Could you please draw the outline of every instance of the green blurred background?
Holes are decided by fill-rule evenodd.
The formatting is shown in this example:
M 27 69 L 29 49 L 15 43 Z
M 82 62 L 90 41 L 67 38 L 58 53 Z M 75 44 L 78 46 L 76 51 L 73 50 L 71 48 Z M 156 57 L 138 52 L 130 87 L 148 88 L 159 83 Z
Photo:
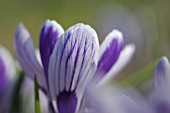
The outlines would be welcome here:
M 23 22 L 30 32 L 32 37 L 34 41 L 35 46 L 38 47 L 39 34 L 42 26 L 46 19 L 52 19 L 56 20 L 63 26 L 65 30 L 69 27 L 77 23 L 83 22 L 84 23 L 89 24 L 97 31 L 99 38 L 100 42 L 102 42 L 104 38 L 111 30 L 116 28 L 121 30 L 124 33 L 125 43 L 135 43 L 137 48 L 134 58 L 131 64 L 127 67 L 124 70 L 117 78 L 116 81 L 121 81 L 121 83 L 131 85 L 142 89 L 145 84 L 150 83 L 152 84 L 154 72 L 155 67 L 157 62 L 160 57 L 166 55 L 168 58 L 170 55 L 170 50 L 169 52 L 170 44 L 170 0 L 0 0 L 0 44 L 8 48 L 15 58 L 13 47 L 13 44 L 15 32 L 16 27 L 18 23 Z M 144 90 L 148 90 L 148 88 L 144 87 Z

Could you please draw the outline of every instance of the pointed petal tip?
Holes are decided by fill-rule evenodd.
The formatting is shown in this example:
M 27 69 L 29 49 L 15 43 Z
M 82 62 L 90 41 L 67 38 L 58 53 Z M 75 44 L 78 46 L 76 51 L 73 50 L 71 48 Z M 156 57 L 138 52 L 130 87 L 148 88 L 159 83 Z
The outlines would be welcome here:
M 28 32 L 28 31 L 25 26 L 22 22 L 20 22 L 17 27 L 17 30 L 15 31 L 20 32 L 22 31 L 23 32 Z
M 44 24 L 43 26 L 47 29 L 51 27 L 52 27 L 54 31 L 59 30 L 57 31 L 62 33 L 60 34 L 64 33 L 64 31 L 62 27 L 57 21 L 53 20 L 47 19 Z
M 92 37 L 93 35 L 93 39 L 92 39 L 94 43 L 96 48 L 95 47 L 96 51 L 100 51 L 99 50 L 99 42 L 97 33 L 90 25 L 82 23 L 78 23 L 78 24 L 73 25 L 75 26 L 70 27 L 68 31 L 74 32 L 72 31 L 79 29 L 84 29 L 84 31 L 87 31 Z M 95 56 L 93 57 L 95 57 L 94 62 L 96 65 L 97 63 L 99 58 L 99 54 L 100 53 L 96 52 Z
M 155 76 L 159 76 L 163 74 L 159 74 L 168 70 L 169 70 L 169 62 L 167 58 L 168 57 L 163 56 L 159 61 L 156 68 L 155 72 Z M 164 72 L 164 74 L 165 74 L 165 73 Z
M 165 56 L 161 58 L 157 64 L 155 71 L 155 76 L 154 74 L 155 82 L 155 86 L 157 93 L 159 96 L 160 97 L 164 99 L 166 99 L 170 96 L 168 96 L 170 93 L 167 89 L 168 89 L 170 78 L 169 74 L 170 72 L 170 65 L 168 60 L 167 57 L 165 57 Z
M 168 58 L 165 56 L 161 57 L 161 58 L 159 62 L 168 63 L 169 63 Z
M 30 39 L 30 35 L 28 31 L 25 27 L 23 23 L 19 23 L 16 30 L 15 38 L 18 39 L 19 37 L 19 41 L 20 40 L 24 43 L 29 37 Z
M 99 45 L 98 36 L 96 32 L 90 25 L 82 23 L 78 23 L 74 25 L 68 29 L 68 32 L 72 32 L 78 29 L 83 29 L 92 35 L 93 35 L 94 39 L 95 42 L 98 48 L 99 48 Z
M 156 71 L 157 70 L 163 70 L 169 66 L 169 62 L 167 57 L 163 56 L 159 61 L 157 65 Z
M 41 30 L 40 37 L 39 45 L 41 57 L 42 63 L 44 67 L 46 75 L 47 75 L 48 71 L 49 58 L 51 55 L 55 45 L 60 36 L 64 33 L 64 31 L 61 25 L 54 20 L 51 20 L 47 19 L 44 24 Z
M 114 29 L 110 32 L 109 36 L 110 34 L 111 38 L 116 38 L 118 41 L 123 42 L 124 42 L 123 34 L 120 30 L 116 29 Z
M 134 44 L 129 44 L 127 45 L 126 45 L 124 49 L 126 49 L 133 53 L 134 53 L 136 49 L 136 45 Z

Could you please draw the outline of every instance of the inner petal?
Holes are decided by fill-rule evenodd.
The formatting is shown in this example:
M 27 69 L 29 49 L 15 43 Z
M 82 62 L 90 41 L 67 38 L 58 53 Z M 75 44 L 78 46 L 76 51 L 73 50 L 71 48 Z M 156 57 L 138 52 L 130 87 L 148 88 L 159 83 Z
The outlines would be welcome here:
M 39 45 L 40 43 L 39 47 L 40 45 L 40 51 L 42 62 L 45 72 L 46 76 L 48 74 L 48 70 L 49 58 L 51 55 L 55 44 L 60 36 L 60 35 L 64 33 L 64 31 L 60 24 L 59 24 L 55 21 L 54 20 L 50 21 L 52 20 L 47 20 L 43 26 L 40 34 L 40 40 Z

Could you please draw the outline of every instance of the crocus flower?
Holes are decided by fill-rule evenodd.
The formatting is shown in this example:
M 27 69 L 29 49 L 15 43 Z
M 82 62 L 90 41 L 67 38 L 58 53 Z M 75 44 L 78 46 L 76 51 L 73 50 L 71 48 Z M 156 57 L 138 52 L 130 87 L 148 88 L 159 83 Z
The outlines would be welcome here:
M 169 91 L 170 85 L 170 65 L 168 59 L 166 57 L 162 57 L 158 63 L 155 71 L 155 80 L 156 96 L 156 100 L 153 101 L 156 103 L 156 108 L 155 106 L 156 113 L 170 113 L 170 89 Z
M 11 95 L 13 87 L 15 80 L 14 75 L 15 77 L 16 72 L 13 60 L 8 50 L 6 49 L 2 46 L 0 46 L 0 113 L 9 113 L 10 108 L 11 100 L 12 95 Z
M 95 86 L 104 83 L 109 80 L 121 71 L 124 66 L 128 63 L 132 56 L 134 52 L 134 45 L 127 45 L 123 50 L 123 36 L 121 32 L 117 30 L 113 30 L 106 38 L 99 48 L 98 38 L 97 34 L 93 28 L 88 25 L 81 24 L 77 24 L 71 27 L 64 32 L 63 28 L 55 21 L 47 20 L 43 26 L 40 35 L 40 41 L 39 46 L 42 64 L 38 62 L 35 53 L 34 47 L 29 33 L 23 25 L 24 24 L 19 24 L 16 32 L 15 41 L 15 48 L 17 57 L 23 69 L 27 76 L 34 78 L 34 74 L 36 74 L 39 86 L 46 93 L 50 100 L 55 100 L 57 107 L 56 112 L 61 113 L 78 113 L 82 107 L 81 103 L 82 103 L 84 96 L 84 91 L 91 85 Z

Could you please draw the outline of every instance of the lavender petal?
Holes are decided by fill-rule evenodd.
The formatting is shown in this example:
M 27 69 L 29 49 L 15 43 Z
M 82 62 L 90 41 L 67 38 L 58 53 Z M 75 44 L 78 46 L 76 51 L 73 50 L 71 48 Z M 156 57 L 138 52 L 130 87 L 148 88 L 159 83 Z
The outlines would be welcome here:
M 156 68 L 155 75 L 155 84 L 156 90 L 158 94 L 158 98 L 161 99 L 166 100 L 170 100 L 170 92 L 169 88 L 170 84 L 170 65 L 168 59 L 166 57 L 162 57 L 158 63 Z
M 39 44 L 40 48 L 40 51 L 42 62 L 46 76 L 48 73 L 48 71 L 49 59 L 52 53 L 54 46 L 56 43 L 56 42 L 61 35 L 62 33 L 63 35 L 64 31 L 62 27 L 57 22 L 53 20 L 52 21 L 48 20 L 46 20 L 46 21 L 42 28 L 40 35 L 40 40 Z
M 24 71 L 27 76 L 34 80 L 34 75 L 36 74 L 39 86 L 44 90 L 47 91 L 47 86 L 44 72 L 42 68 L 38 62 L 35 55 L 35 51 L 34 46 L 29 33 L 26 28 L 25 28 L 23 24 L 19 24 L 16 31 L 15 40 L 15 49 L 17 58 Z

